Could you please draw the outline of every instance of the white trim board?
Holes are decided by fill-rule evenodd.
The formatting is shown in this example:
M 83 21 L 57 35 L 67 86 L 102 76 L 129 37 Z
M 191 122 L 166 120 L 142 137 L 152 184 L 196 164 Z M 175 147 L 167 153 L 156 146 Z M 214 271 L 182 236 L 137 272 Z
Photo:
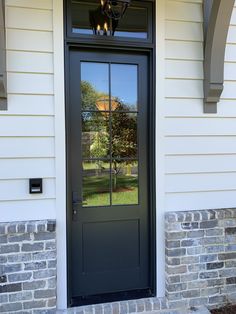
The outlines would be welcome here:
M 59 283 L 57 286 L 57 309 L 67 309 L 67 265 L 66 242 L 66 156 L 65 133 L 65 99 L 64 84 L 65 80 L 64 65 L 64 33 L 63 0 L 53 0 L 53 26 L 54 34 L 53 38 L 54 58 L 54 88 L 55 118 L 55 145 L 56 167 L 56 219 L 57 241 L 57 282 Z
M 157 290 L 157 297 L 165 297 L 165 250 L 164 227 L 165 199 L 165 150 L 164 139 L 165 141 L 164 133 L 165 127 L 164 129 L 165 120 L 164 116 L 165 104 L 165 13 L 166 7 L 165 0 L 156 0 L 156 262 L 157 276 L 156 280 Z

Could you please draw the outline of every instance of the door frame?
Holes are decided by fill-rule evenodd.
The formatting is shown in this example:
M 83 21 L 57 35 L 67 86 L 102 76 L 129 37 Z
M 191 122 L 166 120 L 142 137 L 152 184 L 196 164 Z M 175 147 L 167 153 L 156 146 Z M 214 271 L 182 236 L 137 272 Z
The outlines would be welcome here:
M 156 248 L 157 239 L 156 241 L 156 157 L 156 110 L 155 106 L 156 102 L 156 94 L 155 90 L 156 82 L 156 49 L 155 40 L 156 36 L 155 27 L 155 0 L 145 0 L 153 4 L 152 19 L 152 34 L 153 38 L 152 43 L 140 43 L 137 48 L 137 42 L 117 41 L 108 42 L 99 40 L 78 38 L 69 38 L 66 27 L 64 29 L 64 33 L 65 39 L 64 43 L 65 71 L 65 115 L 66 149 L 66 219 L 67 267 L 67 306 L 70 307 L 71 293 L 71 287 L 70 283 L 71 273 L 71 239 L 72 207 L 71 209 L 72 203 L 71 197 L 72 193 L 71 184 L 71 170 L 69 161 L 70 159 L 70 145 L 69 120 L 70 116 L 69 111 L 69 82 L 70 78 L 69 67 L 70 66 L 69 59 L 70 49 L 76 49 L 80 51 L 99 51 L 106 50 L 107 52 L 120 53 L 145 53 L 148 58 L 148 73 L 150 85 L 148 90 L 150 104 L 150 110 L 148 110 L 148 146 L 148 183 L 150 211 L 149 228 L 150 258 L 150 274 L 151 296 L 156 296 L 156 291 L 157 285 L 156 280 L 157 276 L 156 263 L 157 265 L 156 256 L 157 251 Z M 64 26 L 68 27 L 67 22 L 67 11 L 68 1 L 64 0 Z M 138 299 L 140 296 L 136 295 Z

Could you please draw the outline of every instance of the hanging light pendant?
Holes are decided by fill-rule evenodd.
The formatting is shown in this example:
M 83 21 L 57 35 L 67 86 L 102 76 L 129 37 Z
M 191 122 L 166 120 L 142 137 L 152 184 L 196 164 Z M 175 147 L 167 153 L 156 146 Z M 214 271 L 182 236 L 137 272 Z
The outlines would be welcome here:
M 122 18 L 131 2 L 131 0 L 101 0 L 101 4 L 102 12 L 111 19 L 114 20 L 119 20 Z

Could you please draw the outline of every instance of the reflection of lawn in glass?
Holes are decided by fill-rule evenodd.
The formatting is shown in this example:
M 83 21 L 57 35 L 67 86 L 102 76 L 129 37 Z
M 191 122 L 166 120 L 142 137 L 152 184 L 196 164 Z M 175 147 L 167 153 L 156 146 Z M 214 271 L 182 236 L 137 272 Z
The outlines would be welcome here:
M 83 162 L 83 169 L 86 170 L 97 170 L 99 169 L 98 165 L 95 169 L 95 166 L 96 162 L 94 161 L 90 161 L 92 162 Z M 101 162 L 102 168 L 105 169 L 109 169 L 110 165 L 108 162 Z
M 84 206 L 94 206 L 109 205 L 109 197 L 110 197 L 108 189 L 109 189 L 108 184 L 108 176 L 99 176 L 101 177 L 94 176 L 89 177 L 84 177 L 83 182 L 83 192 Z M 131 176 L 119 175 L 117 179 L 117 187 L 116 191 L 113 191 L 112 196 L 112 204 L 138 204 L 138 183 L 137 176 Z M 103 191 L 106 190 L 107 192 Z

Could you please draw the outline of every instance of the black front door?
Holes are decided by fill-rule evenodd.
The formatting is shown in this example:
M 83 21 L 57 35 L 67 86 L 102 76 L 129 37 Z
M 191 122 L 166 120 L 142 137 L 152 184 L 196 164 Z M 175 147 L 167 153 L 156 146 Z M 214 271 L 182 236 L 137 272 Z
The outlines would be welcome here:
M 69 81 L 69 112 L 68 133 L 69 153 L 68 157 L 69 171 L 69 202 L 73 205 L 69 208 L 70 254 L 69 264 L 71 291 L 71 304 L 83 304 L 91 302 L 103 302 L 107 297 L 111 299 L 124 298 L 137 292 L 144 296 L 150 289 L 150 268 L 149 221 L 150 215 L 148 191 L 148 151 L 147 120 L 149 103 L 148 96 L 148 56 L 140 54 L 109 53 L 103 52 L 70 50 Z

